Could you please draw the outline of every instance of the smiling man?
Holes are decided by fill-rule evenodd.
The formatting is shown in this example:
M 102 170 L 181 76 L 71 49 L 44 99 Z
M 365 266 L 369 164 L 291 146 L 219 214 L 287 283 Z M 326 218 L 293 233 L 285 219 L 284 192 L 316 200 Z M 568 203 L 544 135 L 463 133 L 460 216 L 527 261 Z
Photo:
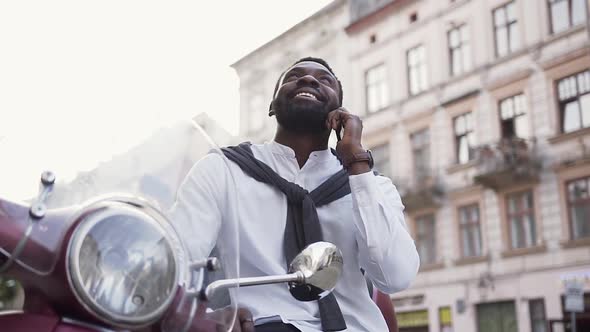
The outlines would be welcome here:
M 419 259 L 414 243 L 406 228 L 401 199 L 395 187 L 388 178 L 376 175 L 372 170 L 372 156 L 362 145 L 362 121 L 342 107 L 343 93 L 341 84 L 325 60 L 305 57 L 286 70 L 277 83 L 269 114 L 276 116 L 277 128 L 275 139 L 264 144 L 242 144 L 224 149 L 224 154 L 232 161 L 228 166 L 235 168 L 229 173 L 219 155 L 211 154 L 196 164 L 179 192 L 176 208 L 178 226 L 190 230 L 190 216 L 197 216 L 209 225 L 219 225 L 225 216 L 223 208 L 229 190 L 235 191 L 240 202 L 240 273 L 242 277 L 285 274 L 292 258 L 308 244 L 319 241 L 332 242 L 342 251 L 344 262 L 342 275 L 333 293 L 318 301 L 308 302 L 297 301 L 297 292 L 290 293 L 285 284 L 241 288 L 239 297 L 240 313 L 236 330 L 251 331 L 253 321 L 256 331 L 387 331 L 387 326 L 378 308 L 368 295 L 366 283 L 361 268 L 377 288 L 384 293 L 393 293 L 407 288 L 418 271 Z M 328 147 L 328 140 L 333 129 L 340 138 L 334 154 Z M 201 251 L 211 250 L 213 243 L 199 244 Z M 225 180 L 229 174 L 238 174 L 234 184 Z M 197 187 L 193 183 L 206 183 Z

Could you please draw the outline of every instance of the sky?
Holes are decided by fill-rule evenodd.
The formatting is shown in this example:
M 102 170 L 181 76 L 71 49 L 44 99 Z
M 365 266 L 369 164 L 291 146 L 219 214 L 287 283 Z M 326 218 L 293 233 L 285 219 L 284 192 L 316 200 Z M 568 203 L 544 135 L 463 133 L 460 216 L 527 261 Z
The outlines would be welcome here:
M 19 190 L 22 173 L 32 165 L 67 165 L 70 173 L 134 142 L 153 128 L 205 112 L 231 133 L 238 134 L 239 82 L 231 64 L 328 4 L 331 0 L 167 1 L 88 1 L 72 0 L 34 1 L 0 1 L 0 180 L 0 193 Z

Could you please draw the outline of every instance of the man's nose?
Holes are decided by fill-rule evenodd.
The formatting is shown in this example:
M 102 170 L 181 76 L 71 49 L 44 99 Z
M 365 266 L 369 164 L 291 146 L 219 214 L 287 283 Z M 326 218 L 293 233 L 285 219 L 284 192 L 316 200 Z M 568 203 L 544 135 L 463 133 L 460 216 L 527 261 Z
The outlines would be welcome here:
M 310 86 L 316 88 L 318 88 L 320 84 L 319 83 L 316 78 L 312 75 L 304 75 L 297 80 L 297 85 L 300 86 Z

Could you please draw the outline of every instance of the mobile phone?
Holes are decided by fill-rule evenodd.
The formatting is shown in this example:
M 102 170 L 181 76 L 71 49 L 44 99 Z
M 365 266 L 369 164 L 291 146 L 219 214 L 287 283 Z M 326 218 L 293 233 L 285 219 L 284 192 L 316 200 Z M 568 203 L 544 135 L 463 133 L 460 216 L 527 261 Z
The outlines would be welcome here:
M 334 129 L 336 136 L 338 142 L 341 141 L 341 132 L 343 128 L 344 127 L 340 126 L 339 127 L 338 129 Z

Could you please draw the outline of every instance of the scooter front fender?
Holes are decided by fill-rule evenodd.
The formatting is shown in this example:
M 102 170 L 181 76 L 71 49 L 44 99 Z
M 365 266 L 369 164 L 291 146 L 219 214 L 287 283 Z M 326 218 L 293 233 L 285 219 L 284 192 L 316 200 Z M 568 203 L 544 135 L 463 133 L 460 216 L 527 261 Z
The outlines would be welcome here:
M 97 332 L 97 330 L 87 328 L 62 322 L 59 316 L 55 316 L 25 313 L 17 311 L 15 312 L 0 313 L 0 324 L 2 331 L 21 332 Z

